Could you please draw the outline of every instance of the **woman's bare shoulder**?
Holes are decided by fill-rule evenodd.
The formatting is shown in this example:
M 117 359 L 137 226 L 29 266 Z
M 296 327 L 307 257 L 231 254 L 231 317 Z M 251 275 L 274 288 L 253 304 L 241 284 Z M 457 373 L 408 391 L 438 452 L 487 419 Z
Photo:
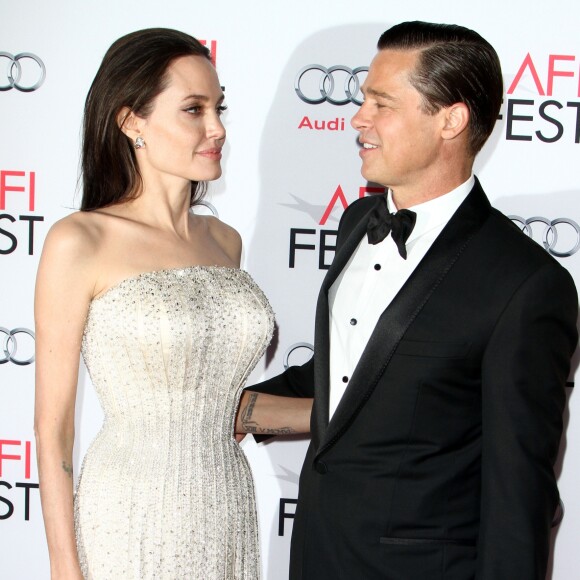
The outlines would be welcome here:
M 242 240 L 240 235 L 236 229 L 215 217 L 213 216 L 199 216 L 205 221 L 212 236 L 222 248 L 227 255 L 238 264 L 240 262 L 242 246 Z
M 63 258 L 67 257 L 71 257 L 77 254 L 85 254 L 90 251 L 94 251 L 99 246 L 99 239 L 102 235 L 103 226 L 98 218 L 91 212 L 87 212 L 77 211 L 59 220 L 52 225 L 47 235 L 44 246 L 44 252 L 57 251 Z

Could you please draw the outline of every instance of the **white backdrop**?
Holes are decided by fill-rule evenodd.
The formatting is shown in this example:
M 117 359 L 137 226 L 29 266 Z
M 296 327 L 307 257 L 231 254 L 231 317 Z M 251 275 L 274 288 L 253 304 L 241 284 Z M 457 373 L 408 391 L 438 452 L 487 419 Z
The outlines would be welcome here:
M 550 3 L 492 0 L 477 5 L 455 0 L 437 2 L 368 0 L 358 3 L 341 0 L 298 0 L 285 4 L 262 0 L 213 3 L 178 0 L 129 2 L 56 0 L 52 3 L 24 0 L 0 6 L 0 578 L 45 580 L 49 577 L 34 458 L 33 415 L 34 364 L 25 364 L 33 353 L 33 339 L 20 329 L 33 330 L 34 279 L 42 243 L 50 225 L 79 206 L 77 187 L 80 125 L 84 97 L 106 49 L 119 36 L 142 27 L 163 26 L 181 29 L 207 42 L 213 50 L 229 108 L 224 117 L 228 135 L 224 158 L 224 178 L 210 186 L 208 199 L 217 209 L 221 218 L 239 230 L 245 242 L 244 265 L 266 292 L 277 315 L 278 334 L 251 380 L 279 373 L 285 361 L 295 365 L 310 356 L 308 348 L 295 345 L 312 342 L 315 298 L 333 252 L 334 232 L 344 206 L 366 192 L 350 122 L 358 105 L 305 102 L 319 95 L 320 68 L 336 67 L 333 100 L 345 99 L 345 70 L 369 65 L 380 32 L 399 21 L 414 19 L 464 24 L 477 30 L 495 46 L 502 62 L 507 94 L 495 132 L 476 162 L 476 172 L 493 203 L 503 212 L 529 221 L 527 232 L 542 244 L 546 222 L 556 220 L 547 237 L 548 248 L 580 283 L 579 221 L 580 83 L 580 38 L 577 31 L 580 9 L 577 0 L 554 0 Z M 286 580 L 289 544 L 299 471 L 307 441 L 278 441 L 257 445 L 249 438 L 243 443 L 254 470 L 258 495 L 265 580 Z M 565 514 L 554 534 L 554 559 L 548 577 L 556 580 L 578 578 L 577 540 L 580 535 L 580 401 L 574 395 L 572 374 L 558 473 Z M 75 471 L 103 416 L 85 371 L 79 379 Z M 10 87 L 11 54 L 31 53 L 34 57 L 20 58 L 21 76 L 17 87 Z M 24 91 L 40 80 L 39 60 L 46 68 L 46 79 L 33 91 Z M 302 99 L 295 88 L 298 75 L 306 67 L 298 86 Z

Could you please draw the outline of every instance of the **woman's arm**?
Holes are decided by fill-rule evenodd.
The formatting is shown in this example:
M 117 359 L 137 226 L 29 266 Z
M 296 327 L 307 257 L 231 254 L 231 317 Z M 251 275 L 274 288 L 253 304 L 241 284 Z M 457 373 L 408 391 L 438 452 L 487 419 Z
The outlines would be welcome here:
M 236 424 L 236 433 L 245 433 L 275 435 L 285 435 L 310 433 L 310 421 L 313 399 L 307 398 L 288 397 L 265 394 L 246 390 L 241 397 Z
M 73 517 L 73 475 L 74 415 L 81 342 L 87 312 L 94 286 L 86 257 L 94 255 L 94 248 L 87 248 L 86 235 L 73 220 L 65 219 L 54 226 L 47 236 L 38 270 L 35 299 L 36 359 L 35 430 L 42 507 L 50 559 L 51 579 L 82 579 L 76 548 Z

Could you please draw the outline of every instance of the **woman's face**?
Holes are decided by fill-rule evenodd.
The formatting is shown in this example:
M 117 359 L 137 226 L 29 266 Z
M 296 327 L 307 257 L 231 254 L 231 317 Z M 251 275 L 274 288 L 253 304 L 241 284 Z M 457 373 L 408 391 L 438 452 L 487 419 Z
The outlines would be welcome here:
M 216 180 L 221 174 L 221 150 L 225 140 L 225 129 L 219 117 L 225 108 L 223 104 L 224 97 L 215 69 L 209 60 L 200 56 L 184 56 L 173 61 L 167 69 L 167 87 L 153 100 L 153 110 L 146 119 L 137 117 L 136 121 L 139 132 L 146 146 L 136 151 L 141 173 L 145 182 L 149 178 L 166 180 L 174 177 L 182 180 L 201 181 Z

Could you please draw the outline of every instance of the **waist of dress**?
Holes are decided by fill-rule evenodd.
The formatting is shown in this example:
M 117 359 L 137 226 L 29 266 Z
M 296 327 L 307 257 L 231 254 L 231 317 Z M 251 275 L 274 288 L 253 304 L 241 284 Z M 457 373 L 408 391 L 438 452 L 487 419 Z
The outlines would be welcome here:
M 207 417 L 200 420 L 185 415 L 179 420 L 172 419 L 167 417 L 143 420 L 137 419 L 128 419 L 121 417 L 106 417 L 102 427 L 95 440 L 116 447 L 137 447 L 146 445 L 153 449 L 160 449 L 172 446 L 197 443 L 201 444 L 206 443 L 229 442 L 233 441 L 233 425 L 234 417 L 232 413 L 232 416 L 219 419 Z

